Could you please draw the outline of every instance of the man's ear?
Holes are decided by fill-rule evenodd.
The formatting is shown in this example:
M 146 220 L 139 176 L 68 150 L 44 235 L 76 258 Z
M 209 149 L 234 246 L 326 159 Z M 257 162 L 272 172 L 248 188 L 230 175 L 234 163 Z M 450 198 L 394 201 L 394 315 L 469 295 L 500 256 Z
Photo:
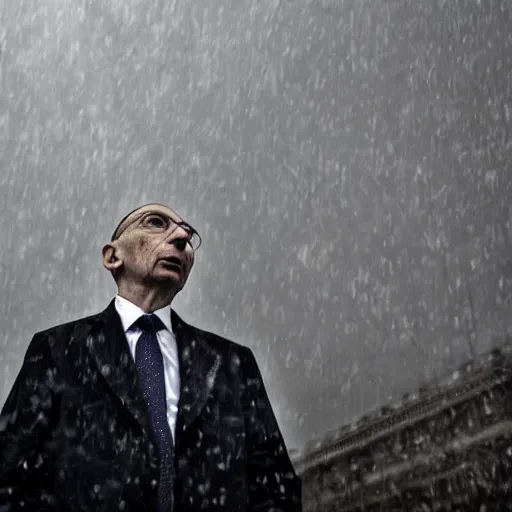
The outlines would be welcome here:
M 121 267 L 123 263 L 119 257 L 118 259 L 117 250 L 113 244 L 109 243 L 104 246 L 102 250 L 103 260 L 103 264 L 106 269 L 112 272 Z

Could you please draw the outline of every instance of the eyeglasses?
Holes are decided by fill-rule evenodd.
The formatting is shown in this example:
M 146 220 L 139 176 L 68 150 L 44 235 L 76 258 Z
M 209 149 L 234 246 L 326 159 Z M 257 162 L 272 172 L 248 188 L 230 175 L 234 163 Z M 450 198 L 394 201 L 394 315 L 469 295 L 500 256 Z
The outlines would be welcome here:
M 184 221 L 176 222 L 170 219 L 172 225 L 170 233 L 174 232 L 178 227 L 180 227 L 187 232 L 186 242 L 191 246 L 193 252 L 197 251 L 202 242 L 201 238 L 197 231 Z
M 188 234 L 179 240 L 184 240 L 191 247 L 194 253 L 201 245 L 202 239 L 198 233 L 191 225 L 184 221 L 176 221 L 164 213 L 154 211 L 152 212 L 146 212 L 135 218 L 127 225 L 122 228 L 122 221 L 118 230 L 113 237 L 113 239 L 117 239 L 127 230 L 130 225 L 134 224 L 136 220 L 142 228 L 157 233 L 162 233 L 169 230 L 169 234 L 173 233 L 176 229 L 180 228 Z

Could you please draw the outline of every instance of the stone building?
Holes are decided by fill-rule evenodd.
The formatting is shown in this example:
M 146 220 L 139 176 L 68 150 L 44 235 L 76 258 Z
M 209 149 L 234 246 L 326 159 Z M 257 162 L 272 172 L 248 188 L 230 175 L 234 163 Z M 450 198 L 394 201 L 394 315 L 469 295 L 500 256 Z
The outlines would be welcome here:
M 404 397 L 399 404 L 383 408 L 329 435 L 320 442 L 307 447 L 304 455 L 295 462 L 303 480 L 303 494 L 304 512 L 415 511 L 475 510 L 480 512 L 512 510 L 512 346 L 506 345 L 469 362 L 445 379 L 423 387 L 417 394 Z

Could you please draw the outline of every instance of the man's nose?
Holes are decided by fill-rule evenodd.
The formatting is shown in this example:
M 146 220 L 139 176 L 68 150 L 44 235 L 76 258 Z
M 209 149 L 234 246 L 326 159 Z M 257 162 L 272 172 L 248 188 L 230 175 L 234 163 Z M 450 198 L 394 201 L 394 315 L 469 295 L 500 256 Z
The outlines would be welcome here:
M 170 234 L 167 241 L 169 244 L 173 244 L 178 250 L 182 251 L 186 249 L 188 239 L 190 238 L 190 234 L 185 228 L 181 226 L 177 226 Z

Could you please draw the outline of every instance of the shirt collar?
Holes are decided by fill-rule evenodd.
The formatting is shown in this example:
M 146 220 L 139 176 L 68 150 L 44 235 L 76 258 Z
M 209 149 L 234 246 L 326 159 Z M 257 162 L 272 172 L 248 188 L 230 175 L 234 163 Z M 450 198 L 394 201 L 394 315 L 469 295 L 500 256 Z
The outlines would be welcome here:
M 140 308 L 127 299 L 116 294 L 115 301 L 115 307 L 119 315 L 125 332 L 129 330 L 133 323 L 146 313 Z M 170 304 L 153 312 L 162 322 L 167 329 L 173 334 L 171 319 L 171 307 Z

